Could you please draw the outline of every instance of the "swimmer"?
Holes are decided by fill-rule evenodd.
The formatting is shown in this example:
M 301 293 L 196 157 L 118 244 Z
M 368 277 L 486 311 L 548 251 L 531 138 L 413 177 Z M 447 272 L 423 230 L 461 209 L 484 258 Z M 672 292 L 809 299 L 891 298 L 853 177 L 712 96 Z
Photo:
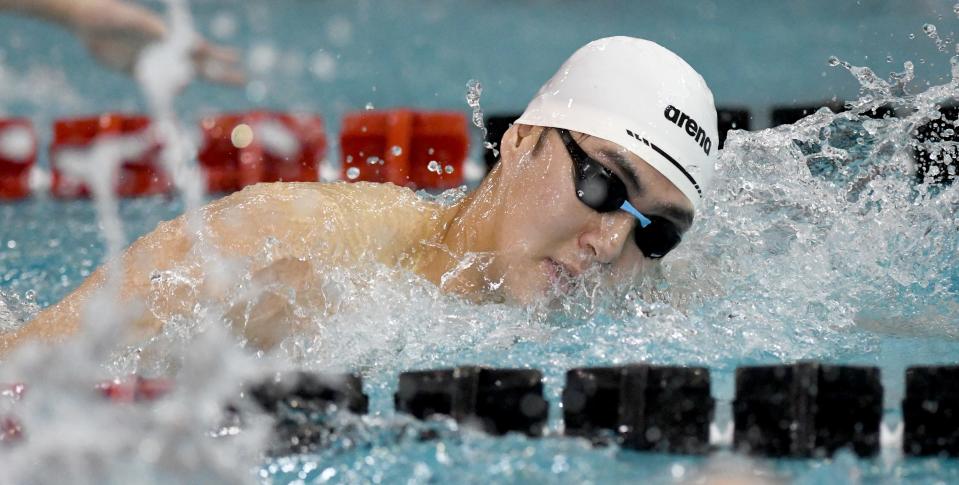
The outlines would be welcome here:
M 355 183 L 261 183 L 208 204 L 198 213 L 207 226 L 202 241 L 224 258 L 217 271 L 204 273 L 198 239 L 188 231 L 185 215 L 163 224 L 131 245 L 121 257 L 122 271 L 119 308 L 128 310 L 132 328 L 147 336 L 159 332 L 163 323 L 156 315 L 179 312 L 191 319 L 196 303 L 224 303 L 224 318 L 241 337 L 258 348 L 270 349 L 292 332 L 309 331 L 312 320 L 296 307 L 325 308 L 315 275 L 327 267 L 350 267 L 374 262 L 409 270 L 448 292 L 476 301 L 501 301 L 526 304 L 543 298 L 559 282 L 593 268 L 617 280 L 632 278 L 653 267 L 683 239 L 712 177 L 718 141 L 714 99 L 703 78 L 677 55 L 652 42 L 625 36 L 596 40 L 576 51 L 541 89 L 500 140 L 501 159 L 475 190 L 451 207 L 420 198 L 409 189 L 387 184 Z M 108 276 L 102 266 L 66 299 L 46 309 L 18 331 L 0 338 L 0 353 L 28 339 L 58 340 L 79 329 L 84 306 Z M 170 268 L 193 268 L 200 284 L 175 286 L 158 296 L 151 287 Z M 223 283 L 249 275 L 249 297 L 240 298 Z M 269 246 L 271 258 L 257 258 Z
M 158 15 L 142 7 L 120 0 L 0 0 L 0 11 L 8 11 L 38 18 L 58 24 L 70 30 L 84 42 L 90 52 L 101 64 L 128 74 L 132 73 L 142 50 L 150 44 L 160 41 L 167 34 L 167 27 Z M 200 76 L 209 81 L 232 85 L 239 85 L 245 82 L 245 74 L 238 64 L 239 56 L 234 50 L 213 44 L 198 38 L 192 53 L 192 60 Z

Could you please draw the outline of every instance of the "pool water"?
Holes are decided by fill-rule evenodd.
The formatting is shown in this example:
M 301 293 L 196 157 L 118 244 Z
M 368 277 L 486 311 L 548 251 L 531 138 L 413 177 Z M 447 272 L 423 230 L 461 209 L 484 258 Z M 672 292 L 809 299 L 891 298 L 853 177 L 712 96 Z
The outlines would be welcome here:
M 92 483 L 135 482 L 394 483 L 494 482 L 519 483 L 695 482 L 718 477 L 808 483 L 887 482 L 947 483 L 959 479 L 957 460 L 903 458 L 897 447 L 905 367 L 916 364 L 955 363 L 959 352 L 959 187 L 916 184 L 912 170 L 910 133 L 940 105 L 959 95 L 959 77 L 948 71 L 943 82 L 927 86 L 914 80 L 905 90 L 853 66 L 834 68 L 859 87 L 859 99 L 846 114 L 819 112 L 793 125 L 753 132 L 732 132 L 720 157 L 718 183 L 684 243 L 663 262 L 662 271 L 632 287 L 588 296 L 588 279 L 560 310 L 471 303 L 441 293 L 416 277 L 386 267 L 332 268 L 317 276 L 341 295 L 342 311 L 316 320 L 321 333 L 287 339 L 280 352 L 265 355 L 244 349 L 217 319 L 216 307 L 196 307 L 194 319 L 169 318 L 162 333 L 146 342 L 115 342 L 110 302 L 96 304 L 85 333 L 61 348 L 32 347 L 0 365 L 0 382 L 27 381 L 30 391 L 20 403 L 0 398 L 0 413 L 13 412 L 24 424 L 27 440 L 0 453 L 0 483 L 52 482 L 68 476 Z M 721 448 L 728 444 L 734 368 L 748 364 L 790 362 L 800 359 L 879 366 L 885 391 L 883 449 L 878 457 L 864 460 L 844 452 L 830 459 L 776 460 L 746 457 Z M 714 437 L 721 450 L 703 457 L 639 453 L 561 437 L 560 396 L 567 368 L 639 362 L 709 366 L 718 405 Z M 37 198 L 0 207 L 0 330 L 19 326 L 40 308 L 61 299 L 105 259 L 102 226 L 112 219 L 92 202 Z M 444 421 L 417 423 L 393 412 L 392 397 L 399 372 L 464 364 L 542 369 L 551 408 L 547 435 L 538 439 L 515 435 L 496 438 Z M 221 425 L 223 404 L 234 399 L 243 382 L 289 367 L 361 372 L 371 401 L 369 416 L 345 419 L 350 428 L 314 453 L 267 457 L 269 421 L 253 415 L 241 430 Z M 101 378 L 131 373 L 176 377 L 176 391 L 154 404 L 116 407 L 89 391 Z M 115 213 L 127 242 L 184 211 L 180 197 L 121 201 Z M 853 111 L 885 104 L 895 106 L 898 117 L 876 120 L 856 116 Z M 363 21 L 326 27 L 337 38 Z M 440 439 L 418 440 L 413 429 L 434 429 Z M 404 99 L 403 93 L 378 91 L 377 99 Z M 189 277 L 174 271 L 160 282 Z M 381 15 L 359 7 L 354 15 Z M 212 4 L 200 3 L 196 9 L 209 12 Z M 948 66 L 948 53 L 935 59 Z M 465 95 L 465 81 L 454 88 Z

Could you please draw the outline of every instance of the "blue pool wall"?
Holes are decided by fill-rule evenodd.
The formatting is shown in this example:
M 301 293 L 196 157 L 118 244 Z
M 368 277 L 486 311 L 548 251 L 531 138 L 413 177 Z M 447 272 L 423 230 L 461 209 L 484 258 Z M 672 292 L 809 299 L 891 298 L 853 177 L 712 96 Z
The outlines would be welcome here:
M 652 39 L 677 52 L 705 76 L 719 105 L 749 108 L 754 129 L 769 126 L 769 112 L 774 106 L 818 104 L 857 97 L 858 84 L 847 71 L 827 64 L 830 56 L 875 69 L 883 78 L 909 60 L 917 67 L 914 91 L 949 79 L 949 53 L 941 53 L 923 31 L 923 24 L 933 23 L 943 38 L 951 38 L 958 23 L 952 1 L 878 1 L 838 2 L 826 0 L 795 2 L 725 1 L 682 2 L 664 1 L 453 1 L 409 0 L 404 2 L 272 0 L 194 0 L 190 5 L 196 28 L 212 40 L 240 47 L 247 63 L 270 67 L 252 73 L 249 86 L 239 89 L 194 82 L 175 102 L 182 119 L 191 124 L 205 113 L 258 108 L 313 111 L 325 115 L 331 136 L 336 134 L 342 114 L 368 106 L 466 110 L 466 83 L 473 78 L 485 85 L 481 105 L 487 114 L 517 112 L 570 53 L 592 39 L 613 35 L 629 35 Z M 54 118 L 109 111 L 145 111 L 146 103 L 136 84 L 124 76 L 99 67 L 80 44 L 62 29 L 37 21 L 0 14 L 0 115 L 27 116 L 36 121 L 43 145 L 49 142 L 50 123 Z M 321 66 L 319 77 L 313 68 L 316 59 L 327 56 L 335 61 Z M 150 0 L 144 5 L 162 11 L 164 3 Z M 235 29 L 216 28 L 233 23 Z

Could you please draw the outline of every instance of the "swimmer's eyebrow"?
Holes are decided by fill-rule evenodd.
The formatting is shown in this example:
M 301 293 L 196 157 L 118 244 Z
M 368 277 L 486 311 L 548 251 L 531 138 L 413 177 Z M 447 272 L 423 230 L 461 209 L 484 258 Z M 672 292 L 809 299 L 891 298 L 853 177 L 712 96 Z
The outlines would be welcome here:
M 606 149 L 601 149 L 600 154 L 605 158 L 613 162 L 625 176 L 626 182 L 632 186 L 638 196 L 642 195 L 644 189 L 633 167 L 628 160 L 623 154 L 617 151 Z M 690 211 L 677 205 L 665 203 L 660 203 L 655 206 L 656 211 L 664 216 L 672 218 L 675 222 L 679 222 L 684 229 L 688 229 L 692 224 L 694 214 Z
M 656 211 L 664 216 L 668 216 L 675 220 L 680 222 L 685 232 L 692 224 L 694 216 L 692 212 L 679 206 L 671 204 L 662 203 L 655 205 Z
M 636 173 L 626 157 L 621 153 L 617 151 L 606 149 L 601 149 L 600 154 L 605 158 L 612 161 L 626 176 L 626 182 L 632 186 L 632 187 L 638 195 L 644 191 L 642 186 Z

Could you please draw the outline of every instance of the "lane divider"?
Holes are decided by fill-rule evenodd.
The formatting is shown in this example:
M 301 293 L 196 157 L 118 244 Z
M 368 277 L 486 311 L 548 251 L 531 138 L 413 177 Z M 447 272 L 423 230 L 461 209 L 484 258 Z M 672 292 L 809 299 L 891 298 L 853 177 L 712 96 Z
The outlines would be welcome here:
M 341 151 L 341 174 L 326 166 L 328 142 L 323 118 L 315 114 L 257 110 L 207 116 L 200 120 L 199 129 L 202 136 L 197 156 L 208 193 L 224 193 L 239 190 L 248 185 L 264 182 L 310 182 L 337 177 L 347 181 L 388 182 L 417 189 L 443 190 L 464 184 L 464 168 L 469 145 L 469 135 L 465 114 L 457 112 L 396 109 L 359 111 L 345 114 L 339 140 Z M 53 125 L 53 139 L 49 146 L 50 172 L 49 191 L 56 198 L 86 198 L 92 194 L 81 174 L 85 170 L 102 170 L 101 163 L 106 157 L 120 157 L 116 178 L 112 183 L 118 197 L 139 197 L 170 193 L 173 187 L 158 158 L 163 145 L 150 134 L 151 118 L 140 114 L 104 113 L 98 115 L 57 119 Z M 31 196 L 31 174 L 37 171 L 37 135 L 32 123 L 26 118 L 0 118 L 0 201 L 17 200 Z
M 813 362 L 802 362 L 790 365 L 743 367 L 736 370 L 736 397 L 733 403 L 734 448 L 753 454 L 781 457 L 825 457 L 842 448 L 852 448 L 859 456 L 872 456 L 879 452 L 879 430 L 882 416 L 883 392 L 878 368 L 826 365 Z
M 150 134 L 151 119 L 145 116 L 116 113 L 107 113 L 97 116 L 61 119 L 54 122 L 54 138 L 49 150 L 52 176 L 51 193 L 57 198 L 90 197 L 90 189 L 82 178 L 77 176 L 78 167 L 71 168 L 64 165 L 71 163 L 95 164 L 104 161 L 104 157 L 120 157 L 120 162 L 113 185 L 116 194 L 121 197 L 137 197 L 168 193 L 173 185 L 159 164 L 160 145 Z M 119 144 L 128 141 L 136 145 L 135 150 Z M 117 143 L 110 147 L 111 142 Z
M 906 369 L 906 393 L 902 403 L 903 423 L 903 451 L 909 455 L 926 456 L 942 454 L 955 457 L 959 455 L 959 366 L 915 366 Z
M 323 119 L 316 115 L 261 111 L 231 113 L 205 117 L 200 122 L 203 142 L 198 154 L 198 161 L 206 177 L 208 192 L 212 193 L 236 191 L 248 185 L 263 182 L 306 182 L 319 180 L 320 166 L 326 155 L 327 143 Z
M 548 404 L 543 396 L 543 377 L 541 371 L 525 369 L 496 369 L 473 366 L 464 366 L 453 369 L 447 369 L 405 372 L 400 374 L 398 388 L 393 400 L 396 410 L 423 419 L 436 415 L 447 415 L 462 423 L 472 423 L 490 434 L 501 435 L 511 431 L 524 433 L 529 436 L 542 436 L 548 415 Z
M 23 118 L 14 118 L 4 119 L 0 118 L 0 201 L 21 199 L 30 195 L 29 176 L 36 162 L 38 142 L 36 133 L 30 120 Z
M 660 367 L 645 365 L 627 365 L 629 366 L 581 368 L 568 371 L 562 397 L 565 434 L 596 439 L 609 431 L 614 433 L 622 446 L 630 449 L 693 454 L 704 453 L 709 450 L 710 430 L 715 404 L 710 394 L 710 377 L 708 369 L 699 367 Z
M 204 117 L 198 124 L 203 137 L 197 158 L 205 176 L 208 193 L 230 192 L 258 182 L 332 180 L 388 182 L 417 189 L 441 190 L 461 185 L 464 180 L 464 164 L 470 142 L 467 118 L 462 112 L 394 109 L 359 111 L 345 114 L 340 135 L 340 173 L 328 166 L 323 170 L 328 144 L 323 118 L 315 114 L 257 110 L 239 113 L 226 113 Z M 147 137 L 150 118 L 138 114 L 106 113 L 99 115 L 55 120 L 53 128 L 54 138 L 49 147 L 52 183 L 49 191 L 58 198 L 89 197 L 89 188 L 61 168 L 63 154 L 88 149 L 98 142 L 114 137 L 143 137 L 147 146 L 140 154 L 123 160 L 115 184 L 118 197 L 135 197 L 169 193 L 171 184 L 156 159 L 161 146 Z M 948 103 L 939 109 L 941 115 L 918 125 L 911 134 L 917 144 L 912 148 L 917 183 L 926 180 L 939 184 L 951 184 L 959 175 L 959 155 L 954 144 L 959 139 L 958 106 Z M 24 118 L 0 118 L 0 201 L 19 200 L 31 195 L 31 173 L 37 172 L 37 136 L 31 121 Z M 503 135 L 518 115 L 514 113 L 491 114 L 486 117 L 486 141 L 494 146 L 483 150 L 488 169 L 496 163 L 498 146 Z M 721 146 L 729 129 L 751 129 L 752 114 L 743 107 L 721 107 L 717 109 Z M 774 107 L 771 112 L 772 126 L 794 122 L 819 110 L 820 105 Z M 878 119 L 897 116 L 890 106 L 882 106 L 859 114 Z M 847 108 L 836 101 L 821 104 L 838 113 Z
M 388 182 L 398 185 L 419 188 L 445 189 L 456 187 L 463 183 L 463 167 L 468 152 L 469 140 L 468 129 L 465 115 L 459 112 L 427 111 L 416 111 L 408 109 L 365 111 L 349 113 L 343 118 L 340 138 L 342 179 L 350 181 Z
M 831 365 L 805 361 L 792 364 L 738 367 L 732 421 L 724 432 L 713 422 L 715 402 L 710 393 L 710 376 L 708 368 L 638 364 L 608 367 L 588 367 L 568 370 L 562 397 L 564 435 L 586 438 L 597 444 L 616 443 L 626 449 L 699 455 L 729 445 L 736 451 L 768 457 L 823 458 L 847 448 L 864 457 L 876 456 L 882 446 L 900 446 L 906 456 L 959 456 L 959 365 L 909 367 L 906 372 L 906 391 L 902 406 L 903 421 L 894 431 L 881 427 L 883 391 L 878 367 Z M 394 398 L 395 410 L 422 420 L 444 415 L 494 435 L 517 432 L 536 437 L 544 435 L 549 406 L 543 395 L 543 373 L 533 369 L 502 369 L 474 366 L 401 372 Z M 275 437 L 291 451 L 305 451 L 328 442 L 338 432 L 330 418 L 338 412 L 367 414 L 370 399 L 363 391 L 363 379 L 357 374 L 336 374 L 299 371 L 275 375 L 247 386 L 241 394 L 276 418 Z M 173 381 L 135 376 L 100 383 L 95 390 L 117 404 L 145 405 L 173 391 Z M 14 415 L 0 415 L 0 445 L 11 445 L 25 438 L 26 432 Z M 29 390 L 24 384 L 0 385 L 0 398 L 14 411 Z M 240 406 L 227 405 L 228 414 L 239 415 Z

